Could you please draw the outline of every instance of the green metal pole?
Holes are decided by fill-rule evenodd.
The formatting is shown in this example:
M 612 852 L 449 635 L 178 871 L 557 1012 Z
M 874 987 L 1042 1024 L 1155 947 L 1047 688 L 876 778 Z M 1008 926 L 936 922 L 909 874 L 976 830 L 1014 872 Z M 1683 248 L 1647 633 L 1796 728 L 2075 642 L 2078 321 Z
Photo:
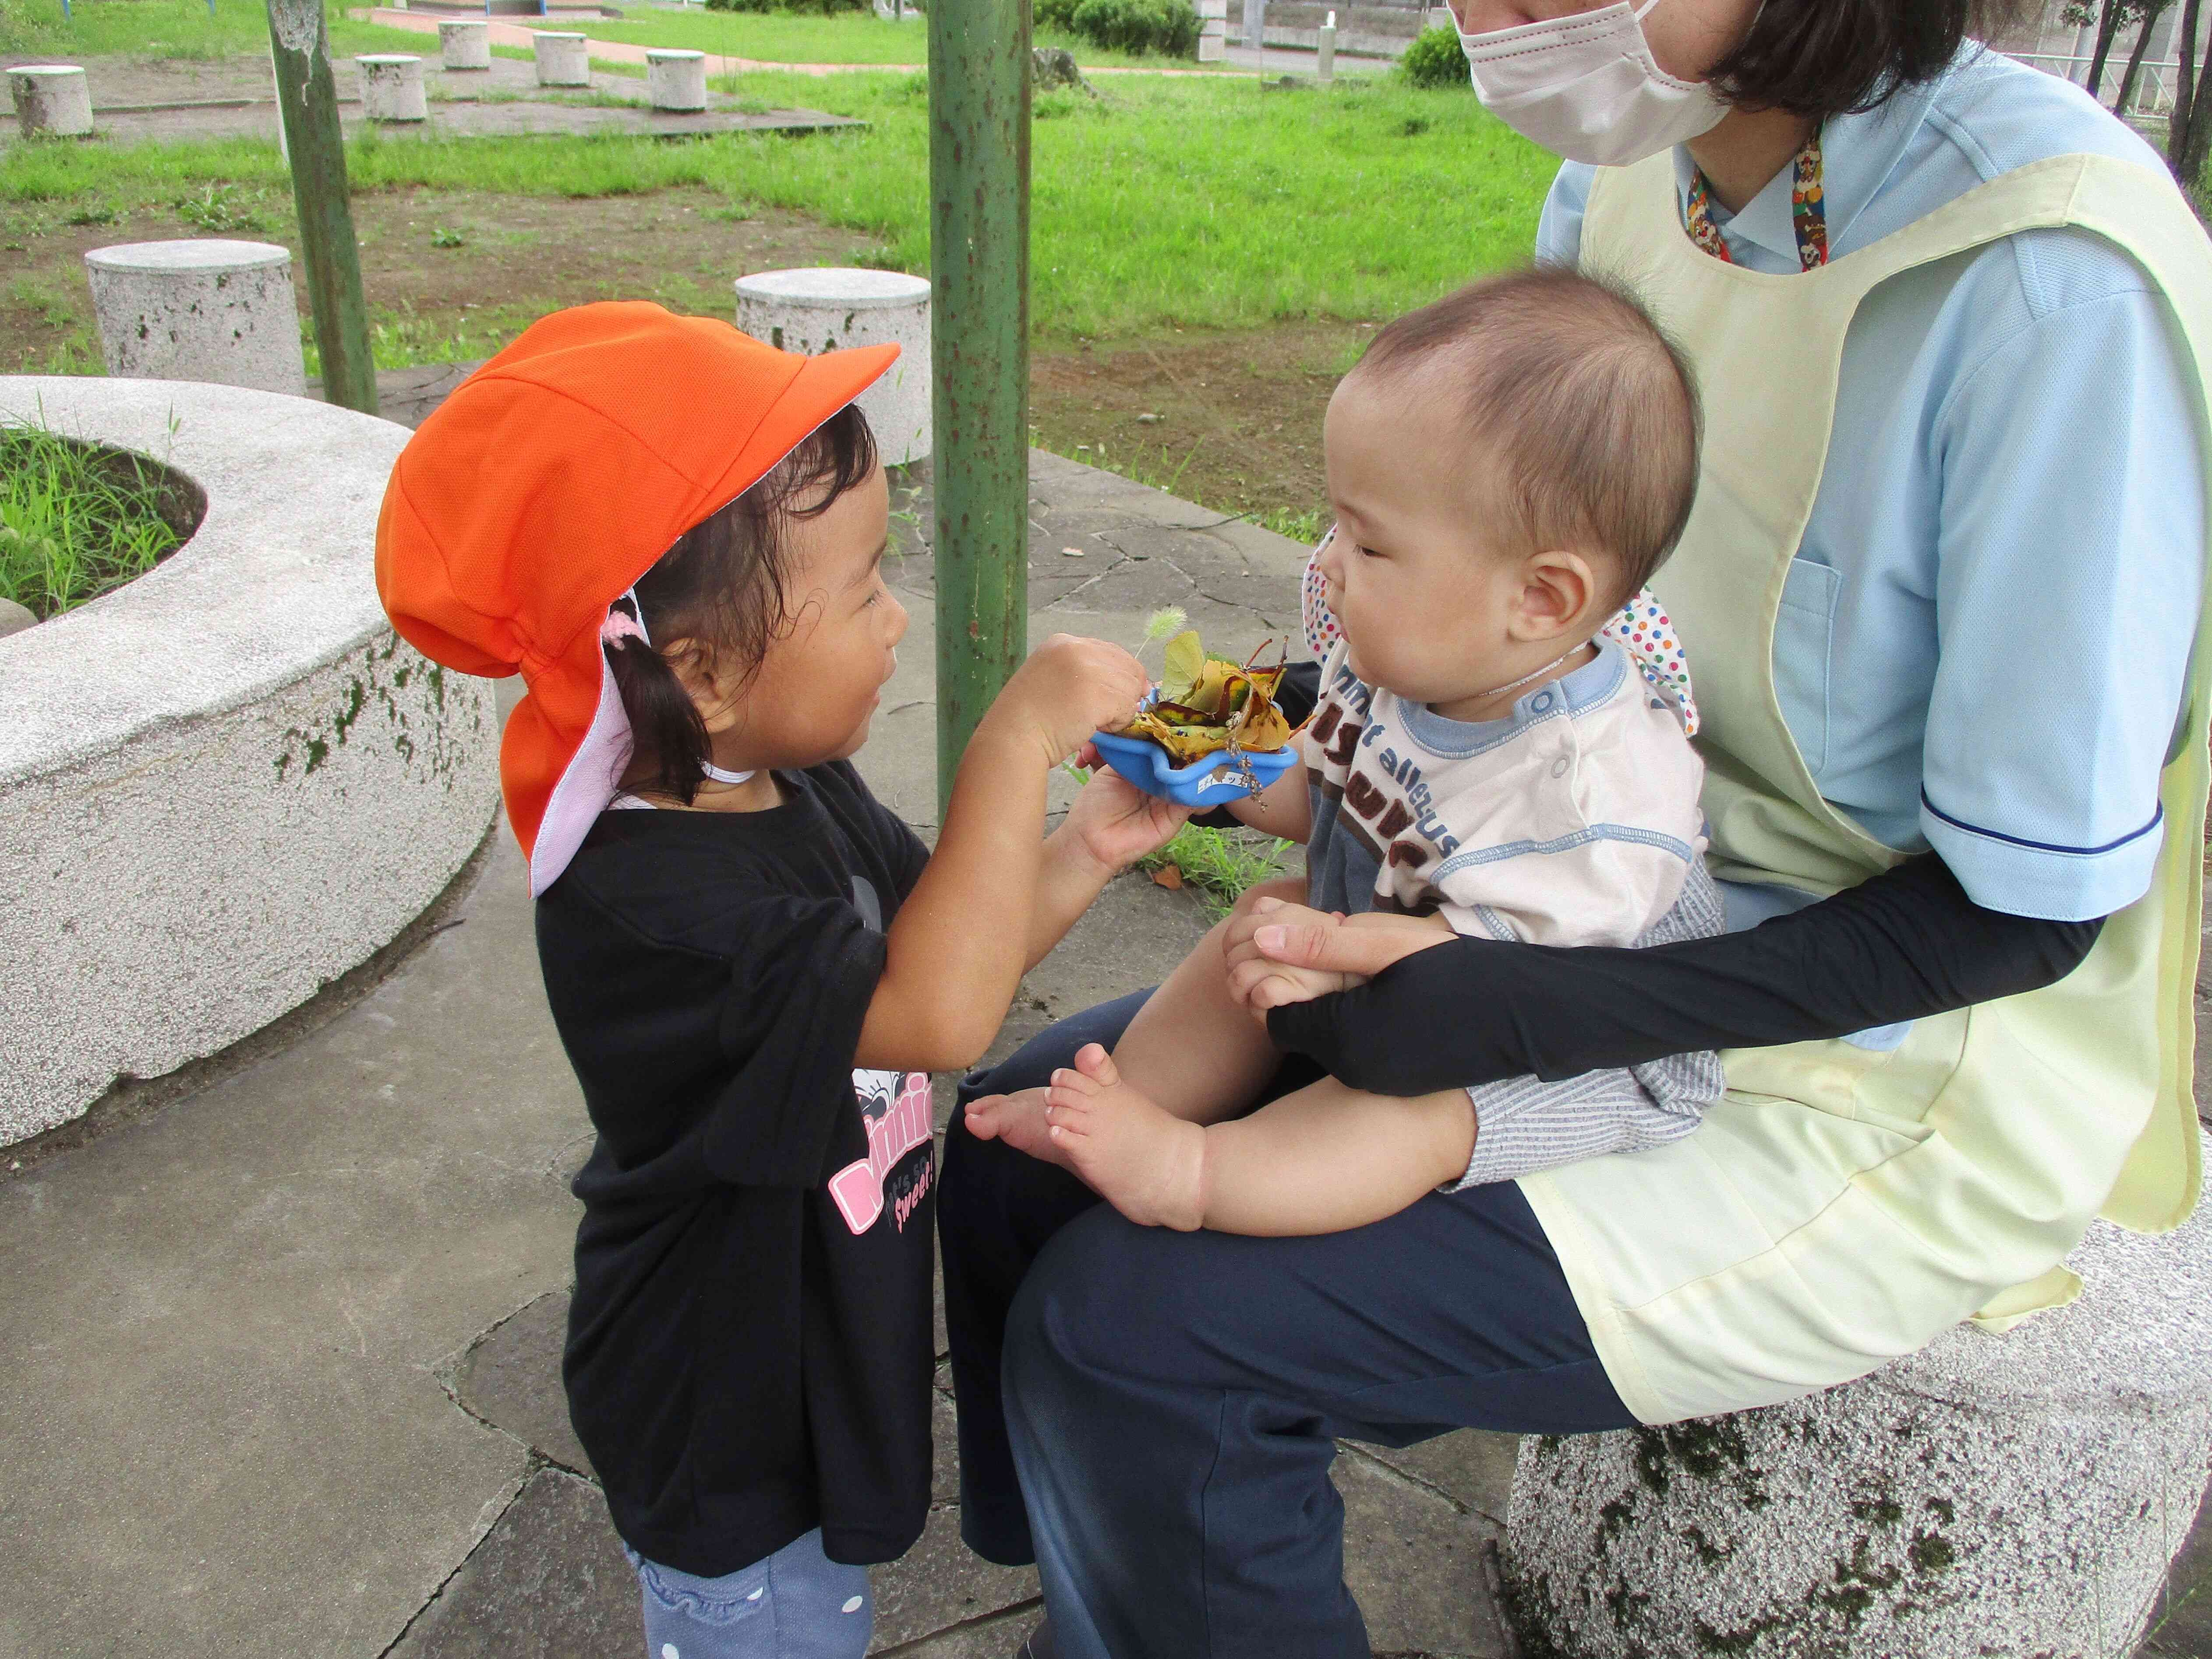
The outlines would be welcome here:
M 928 8 L 932 213 L 933 489 L 937 607 L 938 770 L 940 809 L 975 723 L 1026 654 L 1028 313 L 1031 30 L 1029 0 L 937 0 Z
M 349 198 L 326 25 L 321 0 L 266 0 L 276 87 L 299 224 L 305 276 L 326 401 L 372 414 L 378 412 L 377 393 Z

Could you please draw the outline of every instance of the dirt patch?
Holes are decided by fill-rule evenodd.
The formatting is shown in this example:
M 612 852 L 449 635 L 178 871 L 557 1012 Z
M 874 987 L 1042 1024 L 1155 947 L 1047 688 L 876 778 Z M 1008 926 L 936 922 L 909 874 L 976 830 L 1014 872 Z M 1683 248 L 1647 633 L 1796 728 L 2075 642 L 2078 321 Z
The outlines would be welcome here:
M 1301 514 L 1320 512 L 1326 496 L 1321 446 L 1322 418 L 1335 384 L 1373 333 L 1373 325 L 1327 322 L 1279 325 L 1265 330 L 1213 336 L 1174 334 L 1153 342 L 1103 343 L 1032 355 L 1031 421 L 1039 443 L 1059 453 L 1130 476 L 1224 511 Z

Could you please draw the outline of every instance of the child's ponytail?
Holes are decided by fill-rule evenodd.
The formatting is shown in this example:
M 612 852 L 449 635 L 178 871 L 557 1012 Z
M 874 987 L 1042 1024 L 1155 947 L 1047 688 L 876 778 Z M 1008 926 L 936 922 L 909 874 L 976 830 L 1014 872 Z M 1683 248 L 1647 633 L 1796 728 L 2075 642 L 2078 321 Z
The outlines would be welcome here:
M 611 611 L 604 647 L 631 726 L 634 757 L 624 784 L 692 803 L 712 756 L 711 740 L 700 711 L 654 641 L 678 641 L 743 665 L 738 684 L 747 684 L 793 613 L 787 601 L 788 552 L 783 531 L 787 520 L 817 515 L 874 471 L 878 450 L 865 416 L 849 404 L 810 435 L 752 488 L 684 534 Z M 621 607 L 635 605 L 635 622 Z

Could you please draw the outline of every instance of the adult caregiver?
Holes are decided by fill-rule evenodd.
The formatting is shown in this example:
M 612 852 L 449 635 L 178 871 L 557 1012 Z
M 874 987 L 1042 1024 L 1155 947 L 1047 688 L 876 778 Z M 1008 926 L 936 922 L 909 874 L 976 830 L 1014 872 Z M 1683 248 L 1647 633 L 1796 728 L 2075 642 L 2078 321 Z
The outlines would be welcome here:
M 1565 0 L 1458 0 L 1477 89 L 1500 118 L 1568 156 L 1545 209 L 1538 253 L 1631 279 L 1697 364 L 1709 423 L 1698 507 L 1662 583 L 1698 683 L 1712 860 L 1735 931 L 1711 941 L 1575 951 L 1462 939 L 1409 956 L 1361 988 L 1271 1015 L 1276 1040 L 1357 1085 L 1406 1093 L 1723 1049 L 1730 1091 L 1689 1138 L 1535 1172 L 1475 1151 L 1477 1184 L 1352 1233 L 1275 1240 L 1136 1228 L 1053 1170 L 951 1127 L 940 1203 L 969 1542 L 996 1560 L 1040 1560 L 1054 1650 L 1070 1658 L 1365 1654 L 1364 1627 L 1341 1578 L 1341 1509 L 1328 1480 L 1332 1435 L 1402 1443 L 1458 1425 L 1557 1433 L 1671 1420 L 1780 1401 L 1859 1376 L 1973 1315 L 2000 1323 L 2071 1293 L 2062 1258 L 2098 1212 L 2142 1229 L 2176 1225 L 2197 1196 L 2191 1025 L 2207 778 L 2205 697 L 2188 684 L 2207 548 L 2202 361 L 2212 349 L 2212 252 L 2152 152 L 2078 90 L 1973 46 L 1969 0 L 1685 0 L 1583 9 Z M 969 1091 L 1027 1087 L 1128 1018 L 1133 998 L 1055 1026 Z M 1294 927 L 1256 939 L 1279 956 L 1375 972 L 1355 931 Z

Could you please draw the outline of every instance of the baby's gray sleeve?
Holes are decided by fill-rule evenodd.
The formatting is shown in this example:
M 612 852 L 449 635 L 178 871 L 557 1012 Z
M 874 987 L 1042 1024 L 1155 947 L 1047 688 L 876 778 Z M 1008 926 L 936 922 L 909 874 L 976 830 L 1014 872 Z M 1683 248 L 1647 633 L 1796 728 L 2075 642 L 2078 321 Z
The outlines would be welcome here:
M 1600 1155 L 1643 1150 L 1681 1138 L 1697 1128 L 1705 1110 L 1726 1087 L 1718 1058 L 1708 1050 L 1664 1058 L 1629 1069 L 1601 1071 L 1553 1082 L 1522 1077 L 1467 1090 L 1477 1122 L 1477 1138 L 1467 1171 L 1449 1190 L 1509 1179 Z
M 1449 1190 L 1510 1179 L 1596 1156 L 1644 1150 L 1692 1133 L 1727 1086 L 1718 1056 L 1709 1050 L 1669 1056 L 1626 1069 L 1605 1070 L 1551 1082 L 1525 1076 L 1466 1090 L 1477 1121 L 1476 1141 L 1467 1171 Z M 1719 892 L 1700 859 L 1693 864 L 1681 898 L 1635 945 L 1645 947 L 1717 934 L 1725 926 Z

